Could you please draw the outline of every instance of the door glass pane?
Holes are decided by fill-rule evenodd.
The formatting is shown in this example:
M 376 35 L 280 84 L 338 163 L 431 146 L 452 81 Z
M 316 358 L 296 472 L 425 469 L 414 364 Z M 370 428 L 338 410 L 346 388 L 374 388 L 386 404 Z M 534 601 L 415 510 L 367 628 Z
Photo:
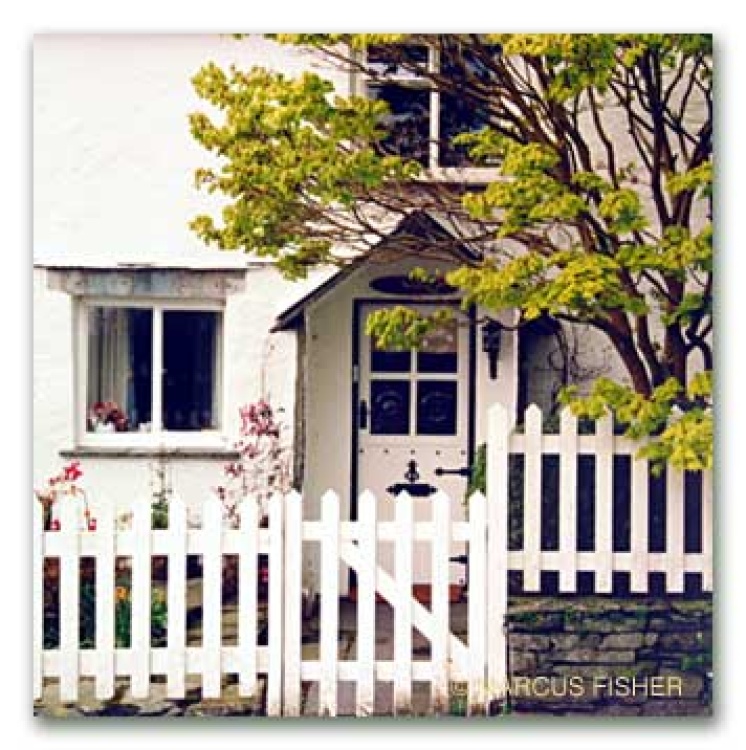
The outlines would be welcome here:
M 165 311 L 163 315 L 163 427 L 167 430 L 190 431 L 218 428 L 217 392 L 218 313 L 205 311 Z
M 378 347 L 373 338 L 370 341 L 370 367 L 372 372 L 409 372 L 411 368 L 411 350 L 398 351 L 382 349 Z
M 421 344 L 420 348 L 417 353 L 417 368 L 419 372 L 428 373 L 456 373 L 458 369 L 458 357 L 457 353 L 458 339 L 457 321 L 453 320 L 428 334 Z
M 371 391 L 371 434 L 388 435 L 404 435 L 409 434 L 410 392 L 410 382 L 403 380 L 375 380 L 370 383 Z
M 420 381 L 417 385 L 417 435 L 455 435 L 457 423 L 457 381 Z
M 115 307 L 92 307 L 88 314 L 87 411 L 87 430 L 93 432 L 106 433 L 149 430 L 151 421 L 152 367 L 152 311 L 147 309 Z

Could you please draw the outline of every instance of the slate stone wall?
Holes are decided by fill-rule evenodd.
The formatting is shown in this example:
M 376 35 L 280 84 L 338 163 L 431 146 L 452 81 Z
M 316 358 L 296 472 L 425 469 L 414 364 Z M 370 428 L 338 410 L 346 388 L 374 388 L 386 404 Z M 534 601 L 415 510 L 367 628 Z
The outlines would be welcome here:
M 593 714 L 627 716 L 711 716 L 712 710 L 712 600 L 634 599 L 627 600 L 571 597 L 511 601 L 508 619 L 509 666 L 511 697 L 510 710 L 515 713 Z

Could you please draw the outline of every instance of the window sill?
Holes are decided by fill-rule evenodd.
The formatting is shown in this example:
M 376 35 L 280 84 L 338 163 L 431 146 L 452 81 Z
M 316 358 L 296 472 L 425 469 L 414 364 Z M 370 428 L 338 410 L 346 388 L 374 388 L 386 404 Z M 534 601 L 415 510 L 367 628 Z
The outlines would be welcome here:
M 449 166 L 427 167 L 416 180 L 422 182 L 464 183 L 476 186 L 492 183 L 501 179 L 501 173 L 499 167 Z
M 81 445 L 69 449 L 61 450 L 59 454 L 63 459 L 88 458 L 138 458 L 161 459 L 185 459 L 233 461 L 239 459 L 239 453 L 235 449 L 224 447 L 190 446 L 147 446 Z

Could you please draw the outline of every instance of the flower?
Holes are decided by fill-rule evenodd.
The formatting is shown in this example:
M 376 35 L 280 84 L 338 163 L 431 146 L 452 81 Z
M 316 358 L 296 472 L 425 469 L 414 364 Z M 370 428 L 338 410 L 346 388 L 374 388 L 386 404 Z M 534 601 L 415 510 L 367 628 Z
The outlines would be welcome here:
M 115 431 L 121 432 L 129 430 L 129 423 L 125 412 L 115 401 L 97 401 L 89 408 L 88 417 L 88 425 L 89 429 L 94 429 L 99 425 L 105 425 L 110 424 L 114 426 Z
M 95 530 L 95 518 L 93 528 L 91 528 L 91 518 L 85 491 L 75 483 L 83 474 L 79 461 L 73 461 L 63 467 L 57 474 L 50 477 L 43 488 L 35 490 L 35 494 L 43 509 L 44 525 L 45 530 L 56 531 L 60 529 L 60 524 L 58 519 L 54 517 L 54 509 L 60 498 L 81 498 L 83 506 L 84 529 Z
M 127 588 L 123 586 L 117 586 L 115 590 L 115 600 L 117 603 L 121 602 L 125 602 L 128 600 L 129 596 Z
M 65 481 L 74 481 L 83 476 L 83 472 L 80 468 L 80 461 L 73 461 L 68 465 L 63 468 L 63 475 Z

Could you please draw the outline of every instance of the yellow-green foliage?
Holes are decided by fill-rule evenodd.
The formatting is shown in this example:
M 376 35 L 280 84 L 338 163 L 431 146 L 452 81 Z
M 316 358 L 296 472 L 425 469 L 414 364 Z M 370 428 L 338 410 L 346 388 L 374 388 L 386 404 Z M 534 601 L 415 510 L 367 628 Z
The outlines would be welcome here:
M 276 258 L 279 269 L 290 278 L 302 277 L 309 267 L 337 261 L 336 246 L 363 248 L 373 235 L 366 210 L 374 206 L 402 217 L 429 204 L 468 217 L 481 232 L 482 259 L 447 272 L 444 281 L 461 291 L 464 305 L 478 305 L 490 312 L 518 310 L 521 323 L 544 316 L 591 325 L 608 337 L 627 369 L 634 388 L 600 379 L 586 400 L 568 391 L 580 414 L 594 415 L 610 408 L 634 437 L 653 437 L 646 454 L 689 468 L 712 465 L 711 392 L 701 378 L 692 379 L 693 361 L 711 371 L 713 235 L 710 219 L 712 192 L 712 36 L 705 34 L 561 34 L 270 34 L 279 43 L 306 47 L 357 71 L 367 45 L 429 45 L 458 58 L 453 70 L 473 70 L 474 59 L 488 72 L 469 81 L 451 81 L 424 68 L 418 73 L 444 95 L 457 96 L 462 104 L 490 114 L 488 128 L 454 135 L 453 145 L 467 152 L 475 164 L 492 168 L 491 178 L 467 191 L 440 185 L 438 192 L 416 191 L 428 176 L 425 167 L 405 154 L 385 149 L 387 104 L 358 96 L 341 96 L 315 71 L 292 77 L 258 67 L 245 71 L 206 64 L 192 81 L 211 113 L 195 112 L 189 120 L 194 138 L 217 157 L 219 165 L 195 170 L 196 186 L 228 199 L 220 217 L 195 217 L 191 227 L 206 243 Z M 367 326 L 382 346 L 414 346 L 444 318 L 400 306 L 375 312 Z M 620 124 L 633 150 L 622 157 L 617 138 Z M 505 239 L 521 243 L 522 253 L 502 247 Z

